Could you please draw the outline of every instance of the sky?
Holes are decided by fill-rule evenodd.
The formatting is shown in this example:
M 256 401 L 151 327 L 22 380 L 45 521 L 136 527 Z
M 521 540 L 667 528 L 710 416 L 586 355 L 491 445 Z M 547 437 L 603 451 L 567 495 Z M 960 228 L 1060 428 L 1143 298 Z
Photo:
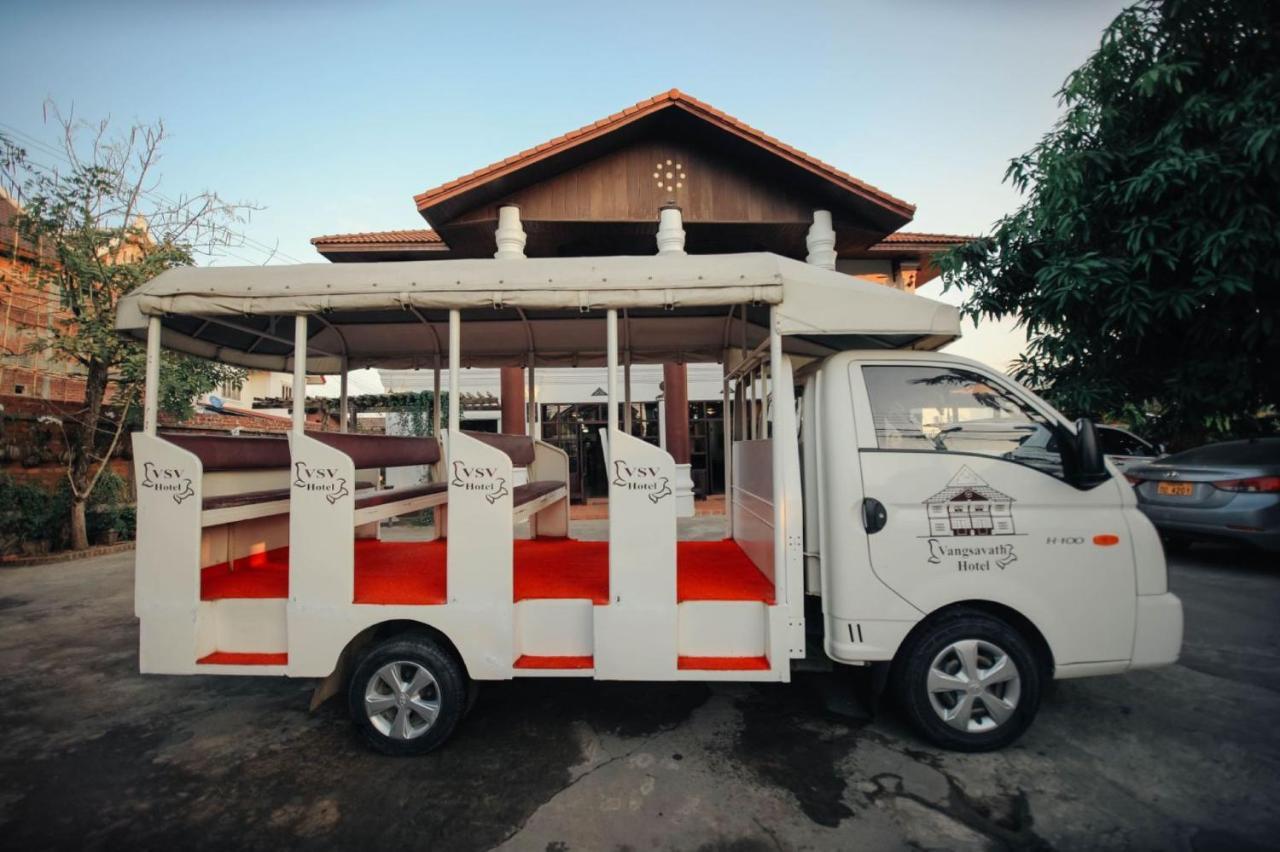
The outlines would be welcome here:
M 164 194 L 208 190 L 262 207 L 238 228 L 251 241 L 210 262 L 228 264 L 273 262 L 320 261 L 308 239 L 328 233 L 424 227 L 411 196 L 675 87 L 918 207 L 908 230 L 977 235 L 1018 205 L 1018 196 L 1001 180 L 1010 159 L 1032 147 L 1060 113 L 1055 94 L 1065 77 L 1096 48 L 1102 30 L 1125 4 L 1100 0 L 899 0 L 895 2 L 555 2 L 417 3 L 399 2 L 50 2 L 7 5 L 0 65 L 0 129 L 28 146 L 32 159 L 50 161 L 42 146 L 57 142 L 58 129 L 43 118 L 46 99 L 91 120 L 109 117 L 118 127 L 163 119 L 170 136 L 159 170 Z M 953 350 L 1002 367 L 1021 349 L 1022 337 L 1007 323 L 970 329 Z M 922 292 L 938 298 L 940 287 L 932 282 Z

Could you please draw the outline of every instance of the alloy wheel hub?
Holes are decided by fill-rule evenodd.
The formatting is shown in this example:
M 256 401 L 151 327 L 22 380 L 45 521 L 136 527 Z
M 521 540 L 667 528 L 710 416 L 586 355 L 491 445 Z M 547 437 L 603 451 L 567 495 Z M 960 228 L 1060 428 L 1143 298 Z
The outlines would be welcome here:
M 966 639 L 951 643 L 937 654 L 929 667 L 926 686 L 931 706 L 939 718 L 953 728 L 968 733 L 982 733 L 994 730 L 1006 722 L 1015 712 L 1021 692 L 1021 678 L 1016 663 L 1002 648 L 986 640 Z

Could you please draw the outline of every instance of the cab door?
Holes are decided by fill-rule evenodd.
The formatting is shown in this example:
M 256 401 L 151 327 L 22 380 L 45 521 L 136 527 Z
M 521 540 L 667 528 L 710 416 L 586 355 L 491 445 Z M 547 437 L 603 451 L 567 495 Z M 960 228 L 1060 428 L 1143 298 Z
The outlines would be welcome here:
M 1048 640 L 1057 664 L 1126 660 L 1131 658 L 1136 594 L 1133 554 L 1122 515 L 1121 486 L 1114 478 L 1085 491 L 1066 481 L 1058 440 L 1046 440 L 1064 428 L 1052 410 L 1002 378 L 968 363 L 915 361 L 853 361 L 849 369 L 864 499 L 862 516 L 871 566 L 883 582 L 925 613 L 966 599 L 1006 604 L 1032 621 Z

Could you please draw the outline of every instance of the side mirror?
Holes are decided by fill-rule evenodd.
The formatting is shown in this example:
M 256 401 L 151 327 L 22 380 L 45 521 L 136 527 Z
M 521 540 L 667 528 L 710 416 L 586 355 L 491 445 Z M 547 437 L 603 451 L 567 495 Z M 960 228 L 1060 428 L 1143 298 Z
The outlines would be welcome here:
M 1082 418 L 1076 421 L 1076 432 L 1073 443 L 1075 454 L 1075 481 L 1081 487 L 1090 488 L 1110 478 L 1105 466 L 1103 455 L 1100 450 L 1094 424 L 1088 418 Z

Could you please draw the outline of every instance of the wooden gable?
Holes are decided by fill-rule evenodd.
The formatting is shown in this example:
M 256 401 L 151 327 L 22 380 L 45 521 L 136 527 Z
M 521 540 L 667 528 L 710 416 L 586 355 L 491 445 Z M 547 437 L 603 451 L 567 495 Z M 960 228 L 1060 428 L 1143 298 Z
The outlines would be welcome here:
M 659 208 L 672 202 L 682 208 L 689 252 L 771 251 L 794 258 L 806 255 L 804 238 L 816 208 L 832 211 L 840 253 L 859 252 L 909 222 L 915 208 L 688 95 L 674 90 L 415 196 L 419 210 L 456 256 L 487 256 L 500 205 L 518 204 L 528 239 L 525 250 L 529 256 L 652 254 Z
M 529 239 L 525 252 L 531 256 L 652 253 L 659 209 L 668 203 L 680 206 L 685 225 L 688 251 L 699 253 L 763 250 L 800 258 L 807 252 L 804 240 L 815 209 L 833 209 L 840 252 L 862 249 L 884 236 L 878 224 L 866 221 L 854 211 L 842 210 L 771 168 L 753 164 L 698 141 L 668 137 L 641 139 L 464 211 L 449 220 L 434 224 L 455 252 L 490 251 L 500 206 L 517 204 Z

